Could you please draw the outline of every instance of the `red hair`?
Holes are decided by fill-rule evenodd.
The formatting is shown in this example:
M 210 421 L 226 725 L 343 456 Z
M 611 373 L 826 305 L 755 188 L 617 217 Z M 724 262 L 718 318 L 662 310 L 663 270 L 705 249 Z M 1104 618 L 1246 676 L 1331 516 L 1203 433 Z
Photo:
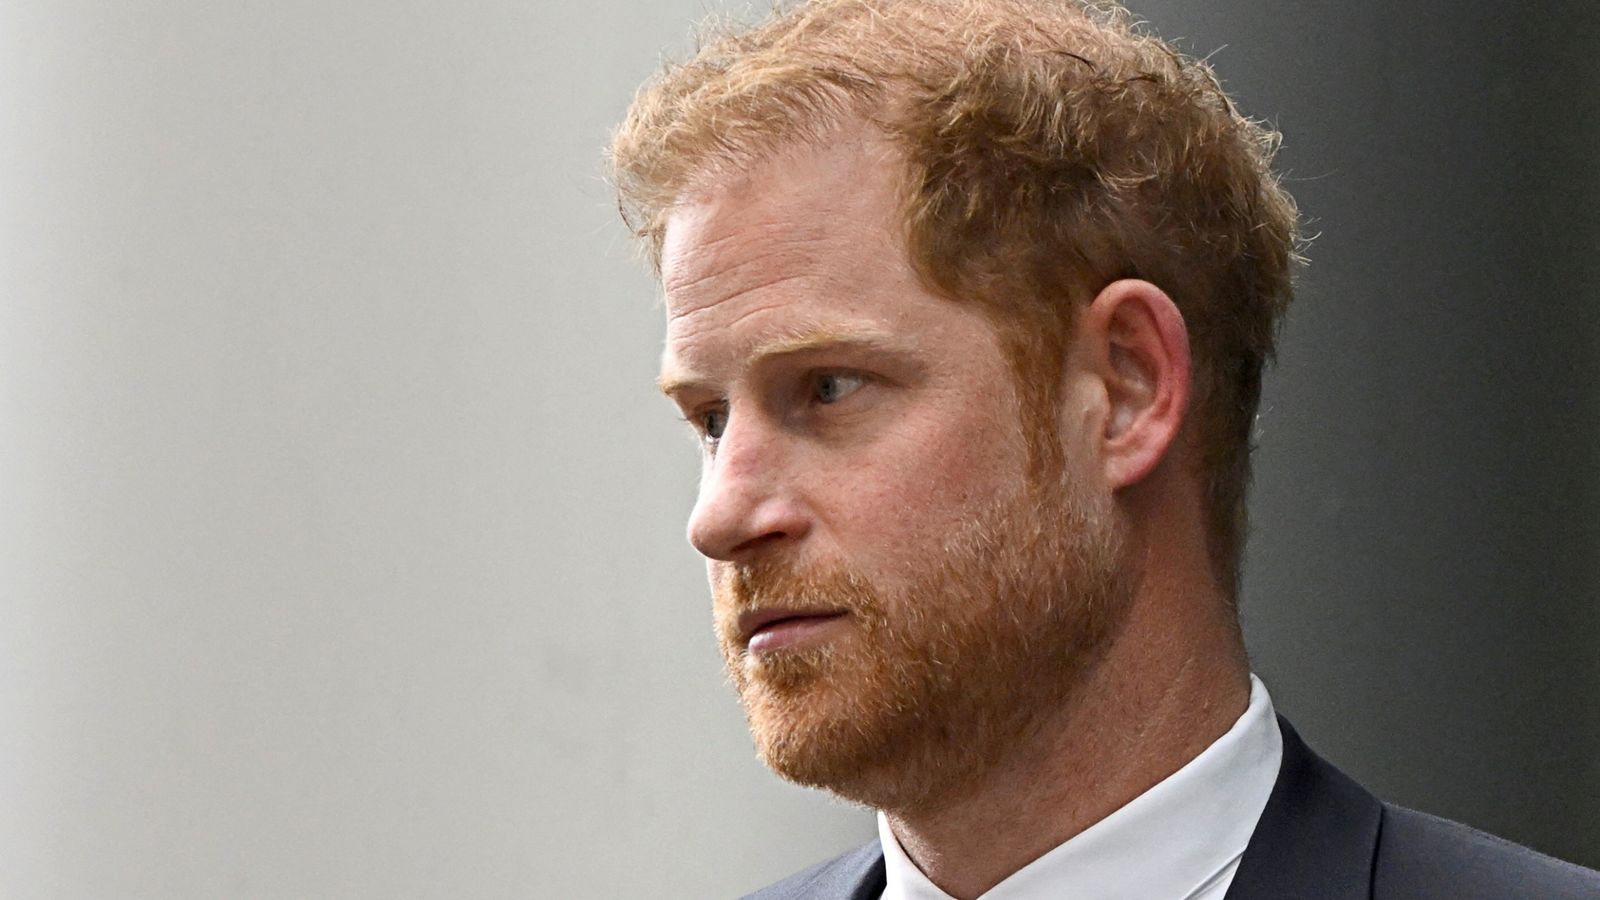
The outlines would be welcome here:
M 1270 167 L 1279 135 L 1238 113 L 1208 67 L 1140 29 L 1120 7 L 1058 0 L 812 0 L 748 29 L 722 28 L 685 64 L 670 65 L 641 90 L 609 148 L 621 210 L 658 269 L 665 218 L 679 199 L 785 147 L 819 140 L 852 121 L 867 121 L 890 137 L 904 162 L 903 216 L 910 261 L 929 286 L 955 301 L 979 303 L 999 329 L 1038 435 L 1050 434 L 1064 351 L 1079 307 L 1111 281 L 1131 276 L 1154 282 L 1174 299 L 1188 326 L 1193 364 L 1192 447 L 1206 500 L 1211 557 L 1224 586 L 1235 588 L 1245 531 L 1250 446 L 1264 363 L 1272 357 L 1277 324 L 1290 300 L 1297 244 L 1297 210 Z

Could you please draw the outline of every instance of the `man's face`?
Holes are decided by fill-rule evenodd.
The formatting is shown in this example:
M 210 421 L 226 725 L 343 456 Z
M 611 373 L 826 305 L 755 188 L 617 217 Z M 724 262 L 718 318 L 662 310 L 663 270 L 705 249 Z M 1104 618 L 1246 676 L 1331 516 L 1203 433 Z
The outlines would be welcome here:
M 935 296 L 919 284 L 905 253 L 893 190 L 896 165 L 880 141 L 857 134 L 816 150 L 795 150 L 679 207 L 668 220 L 662 258 L 669 326 L 661 382 L 703 439 L 705 469 L 688 536 L 708 560 L 718 637 L 762 757 L 781 775 L 886 809 L 932 802 L 936 790 L 956 790 L 1070 698 L 1071 689 L 1114 629 L 1124 591 L 1114 513 L 1071 459 L 1044 484 L 1029 478 L 1029 456 L 1012 373 L 991 325 L 976 307 Z

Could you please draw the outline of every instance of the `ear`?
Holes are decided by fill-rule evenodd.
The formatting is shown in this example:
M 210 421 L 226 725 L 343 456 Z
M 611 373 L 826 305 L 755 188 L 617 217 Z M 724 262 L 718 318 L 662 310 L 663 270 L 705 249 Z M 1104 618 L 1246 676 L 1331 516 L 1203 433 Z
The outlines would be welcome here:
M 1087 436 L 1096 443 L 1105 481 L 1113 491 L 1139 482 L 1152 472 L 1171 449 L 1186 415 L 1191 389 L 1190 352 L 1186 325 L 1178 308 L 1166 293 L 1150 282 L 1126 278 L 1106 286 L 1082 313 L 1075 338 L 1083 370 L 1103 391 L 1095 391 L 1104 404 L 1097 433 Z

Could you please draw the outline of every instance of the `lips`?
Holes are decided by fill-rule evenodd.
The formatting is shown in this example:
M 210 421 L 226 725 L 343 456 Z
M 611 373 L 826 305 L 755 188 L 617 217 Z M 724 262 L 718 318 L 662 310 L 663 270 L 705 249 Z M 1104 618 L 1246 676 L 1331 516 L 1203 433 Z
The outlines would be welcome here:
M 747 645 L 761 633 L 815 624 L 844 617 L 846 611 L 838 609 L 805 610 L 774 607 L 742 613 L 738 618 L 738 629 L 741 643 Z

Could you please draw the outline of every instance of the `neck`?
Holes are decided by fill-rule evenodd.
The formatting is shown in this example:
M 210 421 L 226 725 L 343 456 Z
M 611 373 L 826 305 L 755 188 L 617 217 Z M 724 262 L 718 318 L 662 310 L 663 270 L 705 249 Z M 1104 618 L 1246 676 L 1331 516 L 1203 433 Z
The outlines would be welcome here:
M 1249 680 L 1242 640 L 1222 597 L 1175 596 L 1174 585 L 1145 583 L 1114 648 L 1090 671 L 1070 702 L 1035 731 L 1038 737 L 1014 748 L 957 797 L 945 797 L 913 809 L 884 809 L 891 827 L 906 852 L 931 881 L 957 900 L 977 897 L 1051 849 L 1103 819 L 1185 765 L 1230 728 L 1249 704 Z

